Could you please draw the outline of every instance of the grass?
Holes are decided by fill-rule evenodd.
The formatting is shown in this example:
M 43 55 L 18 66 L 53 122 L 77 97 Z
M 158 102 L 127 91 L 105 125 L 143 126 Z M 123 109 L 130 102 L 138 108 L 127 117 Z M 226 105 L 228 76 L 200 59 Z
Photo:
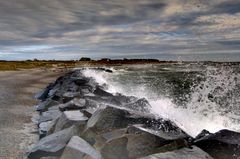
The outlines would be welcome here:
M 7 71 L 16 70 L 27 69 L 42 68 L 46 68 L 63 67 L 74 67 L 76 63 L 77 62 L 71 61 L 0 61 L 0 71 Z

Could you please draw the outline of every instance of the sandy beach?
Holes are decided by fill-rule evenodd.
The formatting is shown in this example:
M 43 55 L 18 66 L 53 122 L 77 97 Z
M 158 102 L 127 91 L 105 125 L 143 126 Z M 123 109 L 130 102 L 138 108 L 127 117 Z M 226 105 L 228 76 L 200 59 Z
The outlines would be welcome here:
M 34 98 L 35 94 L 43 89 L 48 83 L 52 82 L 62 73 L 37 69 L 32 70 L 12 71 L 0 72 L 0 159 L 21 159 L 24 155 L 27 150 L 38 140 L 38 136 L 36 132 L 36 127 L 31 120 L 32 117 L 37 115 L 33 107 L 37 102 Z

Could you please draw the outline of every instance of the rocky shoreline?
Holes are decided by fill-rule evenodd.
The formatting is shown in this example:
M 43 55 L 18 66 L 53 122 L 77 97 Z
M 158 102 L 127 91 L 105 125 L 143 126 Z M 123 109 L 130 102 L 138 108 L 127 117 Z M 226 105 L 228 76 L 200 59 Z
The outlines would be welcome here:
M 240 134 L 227 130 L 222 130 L 214 134 L 210 133 L 204 129 L 196 138 L 191 137 L 172 122 L 155 116 L 151 112 L 151 106 L 146 99 L 106 92 L 104 86 L 98 84 L 93 78 L 85 77 L 82 72 L 83 68 L 68 73 L 58 78 L 55 83 L 50 84 L 40 93 L 35 97 L 41 101 L 36 107 L 40 115 L 35 121 L 39 129 L 39 141 L 28 154 L 29 159 L 49 158 L 68 159 L 133 159 L 137 158 L 146 159 L 205 159 L 209 159 L 213 158 L 222 159 L 240 158 Z M 105 71 L 111 74 L 111 70 L 98 68 L 97 71 Z

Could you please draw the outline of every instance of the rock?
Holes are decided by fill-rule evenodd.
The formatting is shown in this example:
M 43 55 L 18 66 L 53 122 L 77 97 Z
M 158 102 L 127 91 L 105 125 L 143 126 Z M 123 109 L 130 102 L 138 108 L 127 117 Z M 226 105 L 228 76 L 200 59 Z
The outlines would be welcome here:
M 128 129 L 125 128 L 121 129 L 117 129 L 110 132 L 104 133 L 100 135 L 107 141 L 117 138 L 121 137 L 126 134 L 127 130 Z
M 70 92 L 66 92 L 62 94 L 62 98 L 64 103 L 68 102 L 75 98 L 76 97 L 81 97 L 81 95 L 82 97 L 81 92 L 72 92 L 68 91 Z
M 105 109 L 99 109 L 96 111 L 94 113 L 90 119 L 88 121 L 86 126 L 88 130 L 90 127 L 93 131 L 94 130 L 99 133 L 104 132 L 108 132 L 114 129 L 124 128 L 128 125 L 129 121 L 124 117 L 129 113 L 123 110 L 107 106 Z
M 177 150 L 172 151 L 163 153 L 159 153 L 155 154 L 140 158 L 141 159 L 213 159 L 212 157 L 205 152 L 199 148 L 195 146 L 191 147 L 193 148 L 184 148 Z
M 101 96 L 114 96 L 112 94 L 103 90 L 99 87 L 96 87 L 96 88 L 93 93 L 96 95 Z
M 92 145 L 96 143 L 96 142 L 100 143 L 104 142 L 105 139 L 101 136 L 101 134 L 109 132 L 111 132 L 116 129 L 119 129 L 124 128 L 129 124 L 129 120 L 125 118 L 125 114 L 127 114 L 127 112 L 123 110 L 111 107 L 105 107 L 107 108 L 103 108 L 96 110 L 88 121 L 86 125 L 86 127 L 81 136 L 83 138 Z
M 204 140 L 215 140 L 223 142 L 229 144 L 236 144 L 240 145 L 240 133 L 228 130 L 221 130 L 213 134 L 208 132 L 205 130 L 203 130 L 197 138 L 196 136 L 196 141 L 194 142 L 198 142 Z
M 210 132 L 204 129 L 205 130 L 200 131 L 202 132 L 200 133 L 196 136 L 194 140 L 196 141 L 199 140 L 203 139 L 211 134 Z
M 73 136 L 65 148 L 63 153 L 61 157 L 61 159 L 82 159 L 88 157 L 90 157 L 92 159 L 102 159 L 101 154 L 92 147 L 91 145 L 81 138 L 77 136 Z
M 52 83 L 50 83 L 47 87 L 36 95 L 35 94 L 35 98 L 43 101 L 47 99 L 49 91 L 53 88 L 54 84 Z
M 45 122 L 41 122 L 39 125 L 39 131 L 40 139 L 44 137 L 48 134 L 52 133 L 53 130 L 56 124 L 57 120 L 58 119 L 50 121 Z
M 77 77 L 73 78 L 75 77 L 71 77 L 71 81 L 72 79 L 74 83 L 79 86 L 83 85 L 89 82 L 89 79 L 84 77 L 78 78 L 80 77 L 75 78 Z
M 59 106 L 59 108 L 61 111 L 70 110 L 79 110 L 85 107 L 86 103 L 86 100 L 82 98 L 74 98 L 74 99 L 70 101 Z
M 138 125 L 133 125 L 132 129 L 133 128 L 137 129 L 134 131 L 141 131 L 146 132 L 159 137 L 166 140 L 170 140 L 183 139 L 190 137 L 186 134 L 180 129 L 176 127 L 176 128 L 169 130 L 171 129 L 165 130 L 167 129 L 163 129 L 160 127 L 156 128 L 152 127 L 146 127 L 148 126 L 141 124 L 143 125 L 136 124 Z
M 86 123 L 88 119 L 84 114 L 77 110 L 73 111 L 64 111 L 64 112 L 57 122 L 55 128 L 54 132 L 56 132 L 69 127 L 76 124 L 76 125 L 80 126 L 81 125 L 87 124 Z
M 58 118 L 62 115 L 62 112 L 57 109 L 53 109 L 46 111 L 42 113 L 39 117 L 38 124 L 42 122 L 45 122 L 54 120 Z
M 139 99 L 133 96 L 125 96 L 121 94 L 117 93 L 114 97 L 116 98 L 114 99 L 117 99 L 121 104 L 122 105 L 128 104 L 129 103 L 133 103 L 137 101 Z
M 240 133 L 235 132 L 227 130 L 221 130 L 218 132 L 213 134 L 203 135 L 194 141 L 194 144 L 202 149 L 211 155 L 212 157 L 220 159 L 226 159 L 224 158 L 233 159 L 238 158 L 240 155 Z
M 150 112 L 151 106 L 145 98 L 140 98 L 142 99 L 138 99 L 136 102 L 130 103 L 129 103 L 123 106 L 125 107 L 132 110 L 136 111 L 145 112 L 145 113 Z
M 85 96 L 86 100 L 91 101 L 97 103 L 96 105 L 107 104 L 111 105 L 120 106 L 121 104 L 122 103 L 113 96 L 101 96 L 103 97 L 97 96 Z
M 168 133 L 164 132 L 157 132 L 150 129 L 146 129 L 142 127 L 139 125 L 132 125 L 134 126 L 129 126 L 127 130 L 127 135 L 123 135 L 128 138 L 128 146 L 129 158 L 137 158 L 152 154 L 159 151 L 163 152 L 164 151 L 168 151 L 173 150 L 187 146 L 187 141 L 183 138 L 181 136 L 175 137 L 165 135 Z
M 73 136 L 78 133 L 78 129 L 76 127 L 72 126 L 73 127 L 68 128 L 53 134 L 47 136 L 41 139 L 33 148 L 30 152 L 28 156 L 29 159 L 37 159 L 41 157 L 52 156 L 61 156 L 63 150 L 66 145 L 71 138 Z
M 119 138 L 108 141 L 102 148 L 101 150 L 101 154 L 104 159 L 128 159 L 127 143 L 128 139 L 125 137 L 121 137 L 123 138 Z
M 56 105 L 59 105 L 60 103 L 56 101 L 49 99 L 45 100 L 47 101 L 42 102 L 36 106 L 36 110 L 42 112 L 47 111 L 49 107 Z

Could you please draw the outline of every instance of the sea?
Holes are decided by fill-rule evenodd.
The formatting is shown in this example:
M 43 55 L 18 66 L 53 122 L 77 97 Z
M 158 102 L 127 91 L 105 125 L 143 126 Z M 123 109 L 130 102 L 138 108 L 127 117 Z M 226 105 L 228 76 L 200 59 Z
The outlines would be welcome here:
M 180 62 L 176 63 L 151 64 L 141 65 L 127 65 L 107 67 L 113 71 L 112 73 L 89 69 L 85 69 L 84 72 L 85 76 L 94 78 L 99 84 L 105 86 L 106 90 L 107 91 L 114 94 L 119 93 L 129 96 L 135 96 L 139 98 L 146 98 L 149 102 L 151 106 L 151 113 L 160 118 L 170 120 L 187 133 L 193 137 L 195 137 L 204 129 L 212 133 L 214 133 L 222 129 L 226 129 L 238 132 L 240 132 L 240 63 L 227 63 L 205 62 Z

